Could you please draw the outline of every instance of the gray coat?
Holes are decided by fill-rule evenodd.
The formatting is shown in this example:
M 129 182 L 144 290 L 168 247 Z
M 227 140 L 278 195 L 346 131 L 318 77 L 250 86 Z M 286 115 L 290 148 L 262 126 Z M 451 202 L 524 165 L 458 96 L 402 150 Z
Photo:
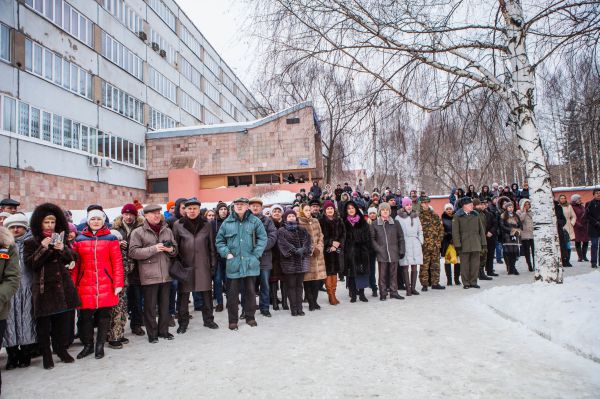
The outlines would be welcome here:
M 8 314 L 7 323 L 3 344 L 4 347 L 33 344 L 37 342 L 37 338 L 35 326 L 35 320 L 33 316 L 33 297 L 31 288 L 33 277 L 30 269 L 25 268 L 25 262 L 23 254 L 24 242 L 33 235 L 28 231 L 22 236 L 14 239 L 19 255 L 19 259 L 21 274 L 21 278 L 19 288 L 11 300 L 11 308 Z
M 177 244 L 173 236 L 171 229 L 163 222 L 158 237 L 145 220 L 143 225 L 135 229 L 131 234 L 129 248 L 129 257 L 137 261 L 142 286 L 170 282 L 172 279 L 169 274 L 169 270 L 172 260 L 178 253 Z M 157 252 L 155 248 L 155 244 L 169 240 L 174 244 L 174 251 L 170 254 L 166 252 Z
M 371 231 L 372 244 L 376 253 L 378 262 L 384 262 L 397 263 L 405 254 L 405 245 L 403 232 L 400 223 L 390 217 L 386 222 L 380 217 L 370 225 Z
M 423 264 L 423 258 L 422 245 L 424 241 L 422 227 L 417 213 L 413 210 L 409 216 L 403 209 L 398 214 L 395 219 L 399 222 L 403 232 L 405 247 L 405 257 L 399 261 L 401 266 L 415 265 L 419 265 Z
M 260 270 L 272 270 L 272 249 L 277 243 L 277 238 L 278 232 L 275 226 L 273 221 L 269 218 L 261 214 L 255 216 L 259 218 L 263 225 L 267 234 L 267 243 L 263 254 L 260 259 Z
M 184 225 L 185 218 L 181 218 L 173 224 L 173 234 L 178 246 L 179 256 L 184 266 L 193 268 L 194 272 L 194 279 L 189 283 L 183 283 L 183 292 L 210 291 L 212 288 L 212 276 L 217 264 L 217 256 L 215 244 L 215 233 L 213 227 L 208 221 L 204 221 L 204 225 L 193 235 Z

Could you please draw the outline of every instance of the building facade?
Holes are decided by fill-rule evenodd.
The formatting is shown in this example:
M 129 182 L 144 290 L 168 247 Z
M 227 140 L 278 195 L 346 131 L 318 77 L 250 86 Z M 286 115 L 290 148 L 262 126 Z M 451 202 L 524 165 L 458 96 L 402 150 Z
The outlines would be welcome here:
M 125 199 L 122 195 L 144 195 L 147 184 L 147 162 L 146 137 L 149 132 L 177 127 L 252 121 L 260 117 L 256 100 L 173 0 L 0 0 L 0 195 L 18 198 L 27 206 L 35 204 L 34 196 L 66 201 L 65 207 L 80 206 L 91 201 L 90 195 L 115 192 L 101 199 L 109 206 L 121 204 Z

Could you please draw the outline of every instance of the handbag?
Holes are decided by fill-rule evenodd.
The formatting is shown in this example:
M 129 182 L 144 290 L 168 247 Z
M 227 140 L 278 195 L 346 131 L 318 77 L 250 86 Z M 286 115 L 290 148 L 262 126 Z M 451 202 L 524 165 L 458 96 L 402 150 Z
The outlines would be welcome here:
M 455 247 L 451 244 L 449 244 L 445 254 L 445 264 L 456 264 L 458 263 L 457 254 Z
M 190 282 L 193 276 L 193 268 L 185 267 L 179 259 L 175 259 L 171 264 L 169 268 L 169 274 L 172 278 L 182 282 L 186 283 Z

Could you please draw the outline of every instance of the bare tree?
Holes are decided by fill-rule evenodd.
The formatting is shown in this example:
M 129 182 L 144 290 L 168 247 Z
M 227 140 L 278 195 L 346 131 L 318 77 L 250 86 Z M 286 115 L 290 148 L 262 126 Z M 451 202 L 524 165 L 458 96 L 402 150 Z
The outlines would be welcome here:
M 427 111 L 444 109 L 470 93 L 483 89 L 492 92 L 502 100 L 508 111 L 509 121 L 514 127 L 525 163 L 525 169 L 535 207 L 537 267 L 535 279 L 550 282 L 563 282 L 558 249 L 550 177 L 536 122 L 535 107 L 535 73 L 538 66 L 563 49 L 574 44 L 596 46 L 600 29 L 600 15 L 597 1 L 541 0 L 524 5 L 518 0 L 503 0 L 483 2 L 432 0 L 413 2 L 354 0 L 271 0 L 268 6 L 262 3 L 259 21 L 265 29 L 265 37 L 280 48 L 293 50 L 300 60 L 310 58 L 339 69 L 352 70 L 365 75 L 402 100 Z

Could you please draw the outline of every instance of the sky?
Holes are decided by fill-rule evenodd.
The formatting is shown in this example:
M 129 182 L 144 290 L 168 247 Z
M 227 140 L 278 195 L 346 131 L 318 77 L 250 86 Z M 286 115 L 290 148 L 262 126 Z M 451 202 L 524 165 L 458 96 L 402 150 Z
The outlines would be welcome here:
M 255 59 L 253 50 L 252 39 L 249 33 L 244 33 L 244 27 L 247 23 L 246 14 L 244 8 L 248 6 L 245 1 L 237 0 L 175 0 L 222 58 L 233 70 L 247 88 L 251 89 L 254 77 L 252 60 Z

